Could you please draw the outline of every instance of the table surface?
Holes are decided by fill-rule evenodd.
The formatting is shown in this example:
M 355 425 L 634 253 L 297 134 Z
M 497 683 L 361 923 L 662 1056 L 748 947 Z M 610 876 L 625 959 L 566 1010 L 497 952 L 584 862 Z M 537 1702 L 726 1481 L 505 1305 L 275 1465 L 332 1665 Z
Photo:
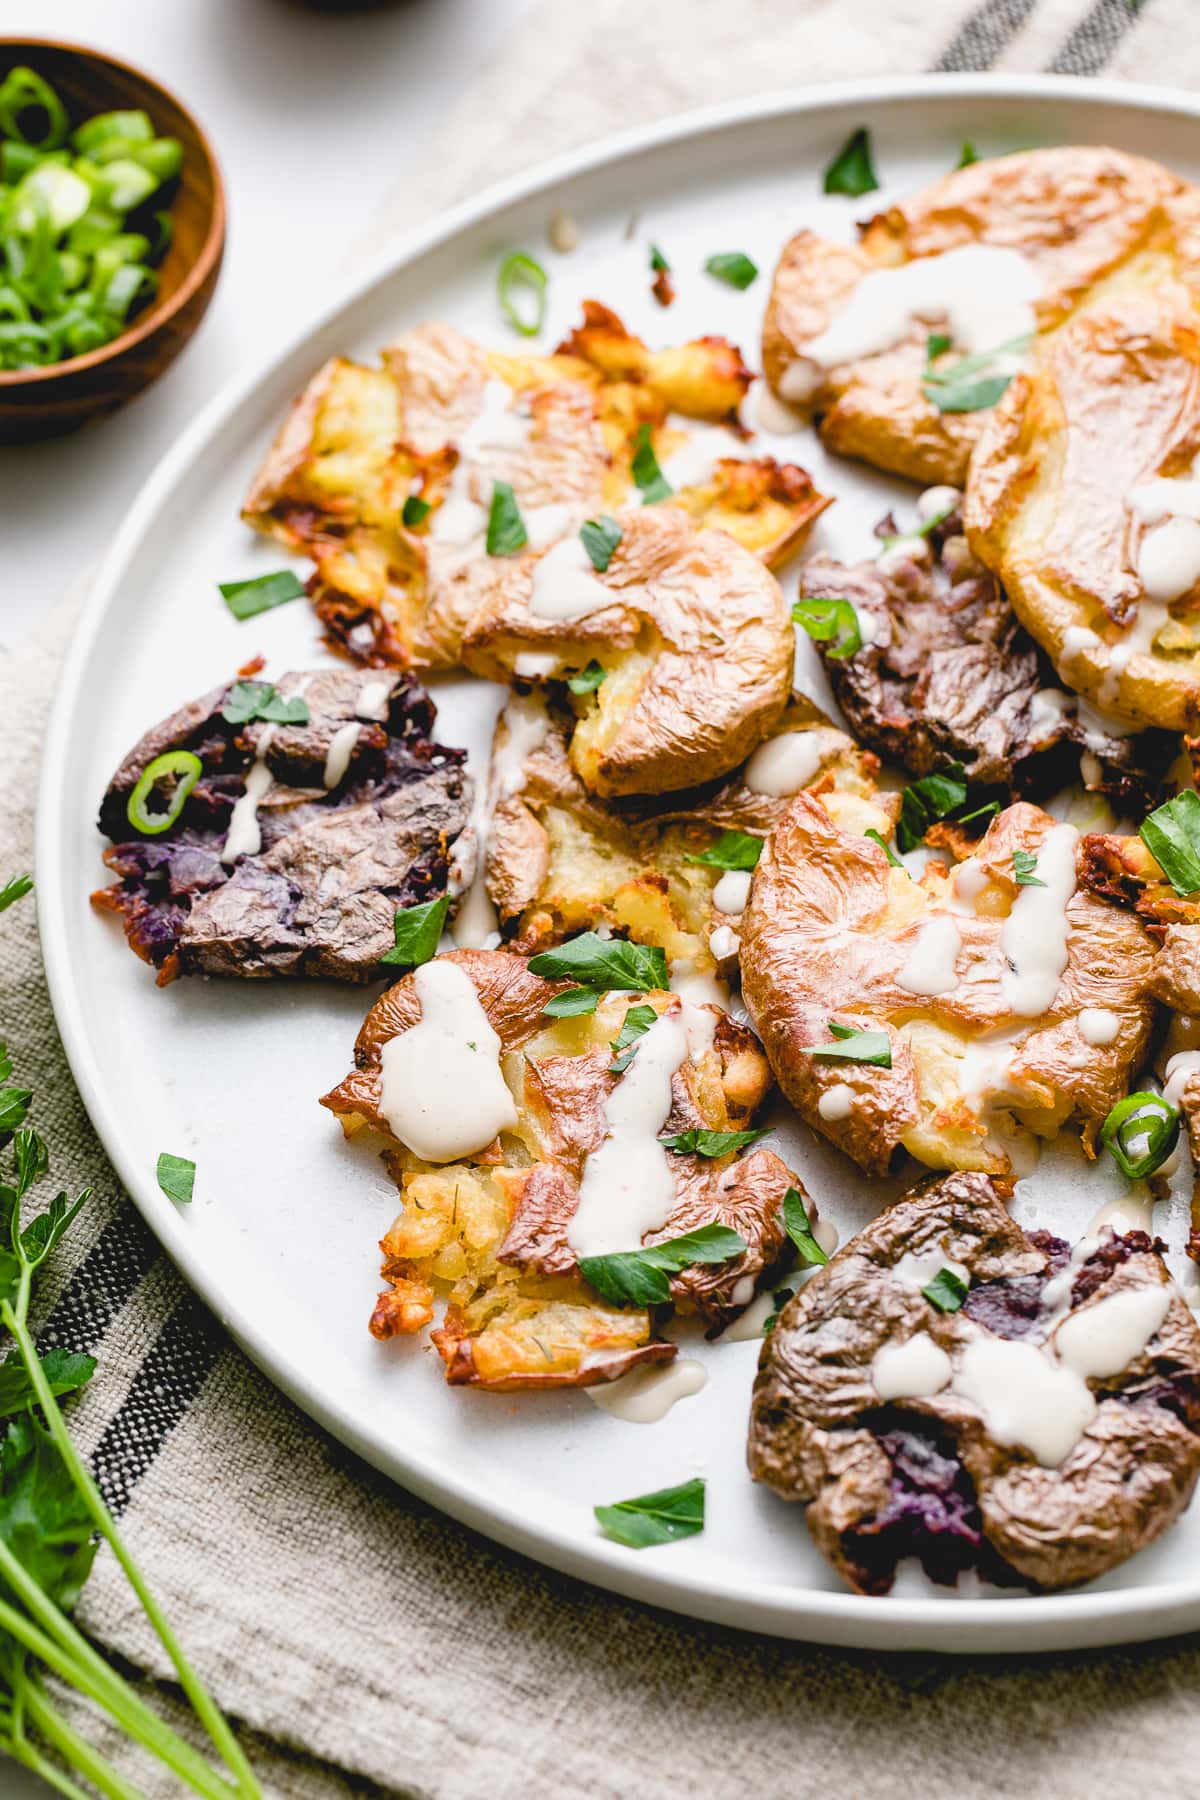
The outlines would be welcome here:
M 27 447 L 0 447 L 0 542 L 5 553 L 0 591 L 0 652 L 9 653 L 31 633 L 41 615 L 93 564 L 145 478 L 206 399 L 317 308 L 344 276 L 346 250 L 408 170 L 418 177 L 428 142 L 461 92 L 483 71 L 534 0 L 399 0 L 355 10 L 310 6 L 294 0 L 86 0 L 5 0 L 2 30 L 93 44 L 136 62 L 179 94 L 208 129 L 222 163 L 231 215 L 224 268 L 212 306 L 195 340 L 156 386 L 114 418 L 65 439 Z M 6 1763 L 0 1785 L 7 1800 L 37 1800 L 51 1790 Z

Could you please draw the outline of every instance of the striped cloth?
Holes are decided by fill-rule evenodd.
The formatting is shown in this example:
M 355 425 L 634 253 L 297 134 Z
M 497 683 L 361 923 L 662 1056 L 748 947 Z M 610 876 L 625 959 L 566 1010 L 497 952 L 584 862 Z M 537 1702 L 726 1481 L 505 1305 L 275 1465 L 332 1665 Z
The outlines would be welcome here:
M 101 1369 L 74 1416 L 102 1488 L 198 1664 L 259 1753 L 269 1793 L 301 1800 L 384 1793 L 454 1800 L 711 1794 L 736 1785 L 758 1795 L 823 1793 L 832 1783 L 862 1797 L 924 1795 L 934 1782 L 961 1800 L 974 1796 L 1192 1794 L 1200 1735 L 1190 1698 L 1200 1684 L 1200 1658 L 1190 1645 L 987 1665 L 816 1651 L 673 1620 L 553 1576 L 449 1523 L 383 1481 L 305 1420 L 250 1367 L 164 1259 L 106 1163 L 64 1066 L 41 974 L 29 903 L 6 914 L 0 934 L 0 1016 L 64 1185 L 94 1184 L 98 1197 L 46 1288 L 41 1341 L 99 1354 Z M 1200 84 L 1196 0 L 591 0 L 587 6 L 547 0 L 446 122 L 422 172 L 408 171 L 359 250 L 378 248 L 400 226 L 527 163 L 642 120 L 787 83 L 916 70 L 1032 69 Z M 0 780 L 0 835 L 9 869 L 30 860 L 37 749 L 77 598 L 62 605 L 34 645 L 0 671 L 7 754 Z M 88 1629 L 152 1681 L 166 1670 L 111 1562 L 102 1555 L 84 1602 Z M 177 1790 L 129 1763 L 153 1800 Z

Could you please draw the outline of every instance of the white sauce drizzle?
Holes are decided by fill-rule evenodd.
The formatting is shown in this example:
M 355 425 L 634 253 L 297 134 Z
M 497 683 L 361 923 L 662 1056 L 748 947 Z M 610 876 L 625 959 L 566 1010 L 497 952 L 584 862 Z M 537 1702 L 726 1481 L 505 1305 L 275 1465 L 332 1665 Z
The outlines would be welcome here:
M 728 926 L 722 924 L 710 933 L 708 942 L 711 953 L 717 961 L 723 961 L 738 954 L 741 941 L 739 935 Z
M 752 870 L 729 870 L 724 873 L 713 890 L 712 903 L 718 911 L 732 915 L 741 913 L 747 904 L 752 880 Z
M 345 777 L 362 729 L 360 722 L 352 721 L 341 726 L 333 735 L 328 749 L 323 772 L 323 785 L 328 791 L 336 788 Z
M 947 914 L 937 914 L 921 925 L 912 949 L 897 977 L 898 984 L 910 992 L 921 995 L 936 996 L 953 990 L 957 985 L 956 961 L 962 946 L 961 936 L 953 918 Z
M 1100 1239 L 1107 1228 L 1120 1236 L 1132 1230 L 1141 1230 L 1151 1235 L 1153 1223 L 1153 1202 L 1145 1190 L 1139 1186 L 1103 1204 L 1088 1222 L 1085 1235 L 1091 1239 Z
M 394 1136 L 425 1161 L 442 1164 L 483 1149 L 503 1130 L 516 1126 L 518 1109 L 500 1071 L 501 1040 L 489 1022 L 473 983 L 459 965 L 441 958 L 418 967 L 412 976 L 422 1008 L 420 1022 L 385 1043 L 381 1053 L 381 1092 L 379 1108 Z
M 1044 1467 L 1056 1467 L 1069 1455 L 1096 1414 L 1096 1401 L 1077 1371 L 1054 1363 L 1042 1350 L 1022 1340 L 1006 1340 L 981 1334 L 970 1341 L 963 1352 L 953 1379 L 954 1391 L 977 1405 L 989 1434 L 1000 1444 L 1024 1448 Z
M 892 1267 L 892 1276 L 903 1285 L 915 1291 L 919 1291 L 932 1282 L 942 1269 L 948 1268 L 963 1281 L 969 1284 L 969 1272 L 966 1266 L 951 1258 L 941 1249 L 935 1248 L 924 1253 L 905 1252 Z
M 587 616 L 606 606 L 616 604 L 617 596 L 597 576 L 587 551 L 577 534 L 563 539 L 544 554 L 534 568 L 528 609 L 534 617 L 553 620 L 572 620 Z
M 842 734 L 829 728 L 818 727 L 812 730 L 787 732 L 770 740 L 753 753 L 746 765 L 743 775 L 744 784 L 753 793 L 782 798 L 795 794 L 814 779 L 826 757 L 843 744 Z
M 1067 964 L 1069 928 L 1066 909 L 1076 890 L 1076 850 L 1079 834 L 1073 825 L 1058 824 L 1048 833 L 1037 853 L 1037 876 L 1045 887 L 1022 887 L 1002 928 L 1000 942 L 1007 964 L 1002 976 L 1003 995 L 1010 1010 L 1023 1017 L 1036 1017 L 1050 1010 Z
M 1119 1034 L 1121 1021 L 1118 1014 L 1107 1008 L 1084 1008 L 1079 1013 L 1077 1023 L 1080 1034 L 1086 1044 L 1096 1047 L 1112 1045 Z
M 903 1343 L 896 1345 L 886 1343 L 875 1353 L 871 1368 L 871 1379 L 880 1398 L 885 1401 L 931 1397 L 949 1385 L 953 1373 L 950 1356 L 925 1332 L 918 1332 Z
M 503 745 L 495 753 L 488 781 L 477 783 L 475 804 L 472 816 L 477 862 L 473 883 L 451 927 L 455 945 L 460 948 L 479 948 L 497 938 L 499 922 L 486 889 L 486 866 L 490 818 L 499 801 L 512 797 L 521 787 L 526 761 L 543 742 L 549 729 L 544 698 L 537 693 L 526 696 L 513 695 L 508 701 L 501 717 L 507 731 Z
M 1143 1352 L 1165 1319 L 1170 1302 L 1170 1290 L 1165 1284 L 1128 1289 L 1072 1312 L 1058 1327 L 1054 1345 L 1061 1362 L 1083 1379 L 1101 1379 L 1119 1374 Z
M 484 385 L 481 411 L 464 431 L 456 446 L 459 458 L 442 501 L 432 516 L 429 533 L 435 541 L 455 547 L 467 546 L 485 533 L 489 510 L 475 496 L 487 479 L 483 464 L 485 451 L 491 448 L 518 450 L 527 447 L 531 425 L 527 415 L 515 409 L 519 398 L 506 382 L 494 379 Z
M 818 1100 L 818 1111 L 821 1117 L 830 1122 L 842 1121 L 852 1113 L 855 1098 L 854 1091 L 847 1083 L 837 1083 L 822 1092 Z
M 1148 598 L 1153 602 L 1166 603 L 1188 593 L 1200 579 L 1200 482 L 1197 458 L 1190 477 L 1154 479 L 1129 491 L 1126 502 L 1135 519 L 1153 528 L 1142 533 L 1136 557 L 1136 570 Z M 1154 624 L 1155 631 L 1163 621 L 1161 613 Z M 1149 641 L 1136 647 L 1149 648 Z
M 387 718 L 394 678 L 389 676 L 381 679 L 366 681 L 361 687 L 355 709 L 355 716 L 362 721 L 384 722 Z
M 1096 632 L 1089 627 L 1072 625 L 1064 632 L 1063 645 L 1063 658 L 1074 658 L 1087 650 L 1101 647 L 1102 641 Z
M 628 1423 L 647 1424 L 658 1422 L 665 1417 L 676 1403 L 701 1391 L 707 1383 L 707 1372 L 698 1360 L 687 1358 L 677 1358 L 669 1363 L 646 1363 L 638 1365 L 614 1381 L 587 1387 L 584 1391 L 598 1408 Z
M 1064 718 L 1070 716 L 1076 709 L 1076 697 L 1060 689 L 1051 688 L 1037 691 L 1031 701 L 1029 714 L 1031 742 L 1036 744 L 1053 735 L 1059 728 Z
M 688 1055 L 687 1036 L 680 1009 L 660 1016 L 639 1041 L 637 1054 L 604 1103 L 607 1133 L 602 1144 L 587 1156 L 581 1180 L 578 1205 L 567 1229 L 567 1240 L 578 1257 L 601 1256 L 638 1248 L 647 1233 L 663 1227 L 676 1200 L 676 1185 L 669 1154 L 657 1140 L 670 1110 L 672 1078 Z
M 829 326 L 804 346 L 803 360 L 829 369 L 886 351 L 906 337 L 916 322 L 946 321 L 955 349 L 969 354 L 987 351 L 1034 332 L 1036 325 L 1034 303 L 1043 289 L 1035 268 L 1015 249 L 975 243 L 864 275 Z
M 550 652 L 522 652 L 516 656 L 513 667 L 516 676 L 526 679 L 543 679 L 554 675 L 561 665 L 561 656 Z
M 257 855 L 261 848 L 261 829 L 258 813 L 259 804 L 273 785 L 273 778 L 264 758 L 273 734 L 273 727 L 268 725 L 260 735 L 256 759 L 246 775 L 244 792 L 234 804 L 221 857 L 222 864 L 232 865 L 240 855 Z

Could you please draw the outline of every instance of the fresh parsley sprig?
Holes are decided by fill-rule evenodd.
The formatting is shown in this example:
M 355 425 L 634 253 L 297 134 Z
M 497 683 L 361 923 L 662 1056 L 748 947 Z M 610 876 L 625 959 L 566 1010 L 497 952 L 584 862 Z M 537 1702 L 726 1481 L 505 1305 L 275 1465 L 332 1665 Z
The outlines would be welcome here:
M 1200 891 L 1200 794 L 1191 789 L 1186 789 L 1147 817 L 1140 828 L 1140 837 L 1157 862 L 1167 880 L 1178 896 L 1185 897 Z
M 860 1031 L 829 1019 L 828 1027 L 834 1041 L 799 1047 L 801 1052 L 818 1060 L 845 1060 L 887 1068 L 892 1066 L 891 1043 L 887 1033 L 881 1030 Z
M 822 188 L 826 194 L 840 194 L 854 198 L 878 189 L 879 183 L 872 162 L 870 133 L 867 128 L 859 128 L 849 138 L 825 170 Z
M 594 1515 L 604 1534 L 624 1546 L 638 1549 L 670 1543 L 703 1532 L 705 1513 L 705 1480 L 699 1476 L 680 1485 L 612 1504 L 593 1507 Z
M 651 1247 L 579 1259 L 579 1269 L 591 1286 L 613 1305 L 644 1307 L 666 1303 L 670 1298 L 669 1276 L 693 1265 L 712 1265 L 727 1262 L 745 1253 L 747 1242 L 740 1233 L 715 1221 L 694 1231 Z

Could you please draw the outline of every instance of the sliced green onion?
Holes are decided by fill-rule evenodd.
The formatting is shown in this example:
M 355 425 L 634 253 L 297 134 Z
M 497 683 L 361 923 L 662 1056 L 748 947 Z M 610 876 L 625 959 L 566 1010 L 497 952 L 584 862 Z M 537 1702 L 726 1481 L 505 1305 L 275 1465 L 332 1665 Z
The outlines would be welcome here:
M 431 503 L 414 494 L 410 494 L 405 499 L 402 510 L 402 523 L 409 528 L 414 527 L 423 522 L 431 509 Z
M 266 611 L 304 596 L 305 588 L 292 570 L 285 569 L 251 579 L 219 584 L 219 590 L 233 616 L 239 620 L 244 621 Z
M 153 177 L 157 185 L 162 185 L 176 176 L 182 167 L 183 149 L 179 140 L 169 137 L 154 138 L 150 143 L 137 145 L 131 149 L 129 160 L 140 166 Z
M 825 170 L 823 183 L 824 193 L 839 194 L 855 197 L 877 189 L 879 184 L 872 162 L 870 132 L 865 128 L 859 128 L 851 136 Z
M 127 805 L 127 817 L 134 830 L 146 835 L 158 835 L 170 829 L 177 821 L 189 796 L 203 772 L 203 766 L 199 757 L 189 750 L 168 751 L 155 758 L 146 767 L 131 793 Z M 166 810 L 149 810 L 148 801 L 153 793 L 162 798 L 164 793 L 167 800 Z
M 758 276 L 758 266 L 742 252 L 716 253 L 707 259 L 704 266 L 707 272 L 728 285 L 740 290 L 746 290 Z
M 159 184 L 154 175 L 139 163 L 123 157 L 103 166 L 95 185 L 96 197 L 100 202 L 123 214 L 142 204 L 155 190 Z
M 1160 1094 L 1144 1091 L 1126 1096 L 1112 1108 L 1101 1129 L 1101 1141 L 1109 1150 L 1121 1171 L 1131 1180 L 1140 1180 L 1153 1173 L 1169 1158 L 1181 1134 L 1179 1110 Z
M 95 115 L 78 127 L 72 135 L 72 143 L 83 155 L 99 159 L 105 146 L 117 141 L 125 145 L 148 142 L 154 138 L 154 129 L 148 114 L 139 110 L 112 111 Z
M 525 337 L 534 337 L 541 329 L 546 315 L 548 277 L 544 268 L 524 252 L 512 252 L 502 260 L 498 273 L 498 293 L 502 309 L 516 331 Z M 517 295 L 523 289 L 525 293 L 525 311 L 518 308 Z
M 581 672 L 569 678 L 567 682 L 568 690 L 577 695 L 584 695 L 596 691 L 606 678 L 606 670 L 597 660 L 592 659 Z
M 12 68 L 0 88 L 0 130 L 8 137 L 40 151 L 54 150 L 66 140 L 69 122 L 65 107 L 52 87 L 32 69 L 25 65 Z M 45 114 L 45 127 L 41 137 L 33 136 L 25 121 L 28 113 L 41 111 Z
M 34 148 L 25 144 L 9 140 L 0 145 L 0 178 L 6 184 L 14 186 L 38 164 L 38 153 Z
M 158 286 L 158 277 L 150 268 L 140 264 L 123 264 L 111 277 L 101 296 L 101 309 L 111 317 L 124 320 L 138 301 L 153 296 Z
M 817 642 L 833 644 L 825 654 L 832 660 L 845 660 L 858 652 L 863 644 L 862 630 L 856 610 L 851 602 L 843 597 L 825 596 L 810 596 L 796 601 L 791 608 L 792 620 L 798 624 Z

